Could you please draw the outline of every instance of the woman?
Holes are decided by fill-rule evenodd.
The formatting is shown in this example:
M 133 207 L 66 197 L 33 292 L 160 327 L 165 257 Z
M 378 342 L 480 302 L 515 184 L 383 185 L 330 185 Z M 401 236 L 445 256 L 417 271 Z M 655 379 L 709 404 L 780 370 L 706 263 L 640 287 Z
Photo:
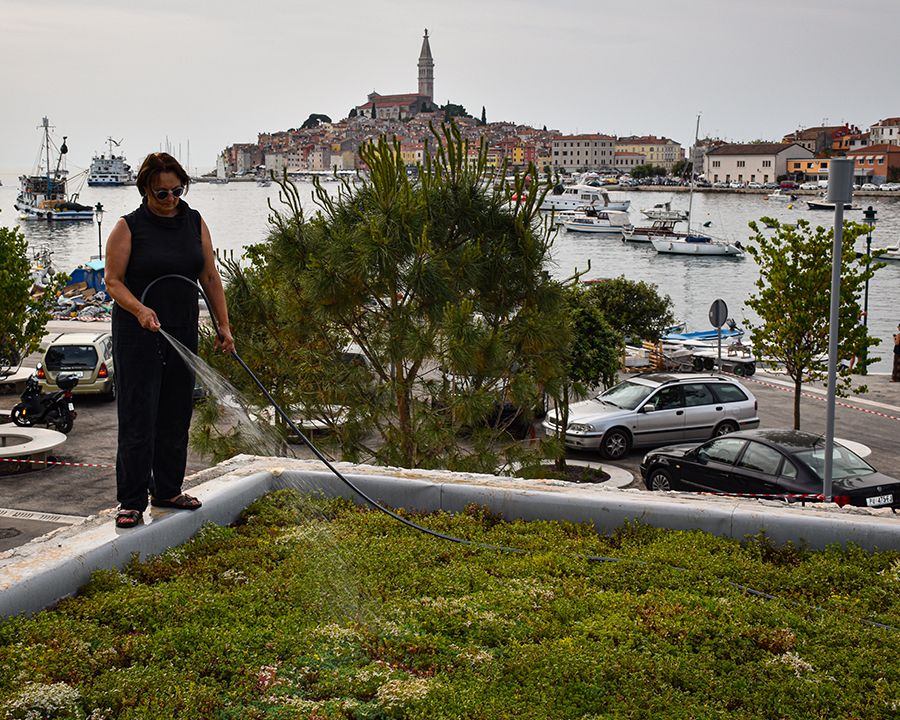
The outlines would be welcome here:
M 900 382 L 900 324 L 898 324 L 898 332 L 894 334 L 893 339 L 894 340 L 893 353 L 892 382 Z
M 118 390 L 118 447 L 116 464 L 118 509 L 116 527 L 133 528 L 142 521 L 149 497 L 152 506 L 196 510 L 201 501 L 182 492 L 194 387 L 193 373 L 159 332 L 161 328 L 195 353 L 198 345 L 198 294 L 196 288 L 176 278 L 159 281 L 143 296 L 151 282 L 166 275 L 177 274 L 199 282 L 208 296 L 220 330 L 215 346 L 228 353 L 234 350 L 222 281 L 216 267 L 210 233 L 201 216 L 182 199 L 191 181 L 182 166 L 168 153 L 153 153 L 144 160 L 137 177 L 137 186 L 143 200 L 139 208 L 119 219 L 108 237 L 105 276 L 107 290 L 115 302 L 112 315 L 113 354 Z

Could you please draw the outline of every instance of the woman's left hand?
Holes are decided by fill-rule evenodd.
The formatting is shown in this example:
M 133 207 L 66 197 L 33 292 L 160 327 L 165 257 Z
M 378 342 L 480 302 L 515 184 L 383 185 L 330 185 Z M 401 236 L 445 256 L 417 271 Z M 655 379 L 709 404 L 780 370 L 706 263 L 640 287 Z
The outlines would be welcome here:
M 234 352 L 235 348 L 234 340 L 229 327 L 225 326 L 220 326 L 218 329 L 218 335 L 216 339 L 214 347 L 217 349 L 221 349 L 223 352 L 230 353 Z

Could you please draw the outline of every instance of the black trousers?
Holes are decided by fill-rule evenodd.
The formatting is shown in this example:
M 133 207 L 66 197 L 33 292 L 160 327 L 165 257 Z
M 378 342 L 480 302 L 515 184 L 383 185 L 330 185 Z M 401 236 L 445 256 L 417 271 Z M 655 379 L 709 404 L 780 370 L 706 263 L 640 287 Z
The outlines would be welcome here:
M 149 494 L 161 498 L 172 498 L 181 492 L 187 460 L 188 435 L 193 407 L 194 373 L 162 334 L 145 330 L 136 323 L 113 314 L 113 357 L 117 381 L 118 443 L 116 465 L 117 499 L 122 509 L 146 510 Z M 198 331 L 196 325 L 190 327 L 165 327 L 166 331 L 194 353 L 197 349 Z

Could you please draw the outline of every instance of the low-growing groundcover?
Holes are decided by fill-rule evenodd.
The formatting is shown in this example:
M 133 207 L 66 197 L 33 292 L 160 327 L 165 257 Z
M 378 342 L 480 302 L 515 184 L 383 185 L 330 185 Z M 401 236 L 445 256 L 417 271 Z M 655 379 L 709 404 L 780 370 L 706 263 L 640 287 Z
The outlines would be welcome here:
M 775 547 L 763 538 L 738 543 L 695 532 L 670 532 L 633 524 L 610 536 L 598 536 L 590 527 L 548 522 L 504 523 L 478 507 L 460 515 L 435 514 L 417 519 L 442 532 L 528 551 L 510 554 L 436 540 L 380 514 L 338 500 L 310 505 L 291 491 L 280 491 L 252 505 L 235 528 L 207 527 L 192 541 L 146 562 L 133 562 L 122 572 L 98 571 L 80 595 L 32 618 L 14 618 L 0 623 L 0 718 L 223 718 L 227 719 L 338 718 L 880 718 L 900 716 L 900 632 L 859 622 L 863 617 L 900 627 L 900 554 L 892 552 L 870 554 L 857 549 L 817 552 Z M 750 586 L 779 597 L 769 601 L 747 594 L 731 583 Z M 587 561 L 585 555 L 621 558 L 621 562 Z

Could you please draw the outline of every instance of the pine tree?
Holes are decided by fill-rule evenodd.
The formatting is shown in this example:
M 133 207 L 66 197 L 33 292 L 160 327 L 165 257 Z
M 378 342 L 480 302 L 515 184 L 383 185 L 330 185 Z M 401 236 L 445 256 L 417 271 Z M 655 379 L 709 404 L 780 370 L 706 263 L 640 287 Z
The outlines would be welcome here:
M 481 115 L 481 125 L 483 126 L 487 124 L 485 107 L 483 105 Z

